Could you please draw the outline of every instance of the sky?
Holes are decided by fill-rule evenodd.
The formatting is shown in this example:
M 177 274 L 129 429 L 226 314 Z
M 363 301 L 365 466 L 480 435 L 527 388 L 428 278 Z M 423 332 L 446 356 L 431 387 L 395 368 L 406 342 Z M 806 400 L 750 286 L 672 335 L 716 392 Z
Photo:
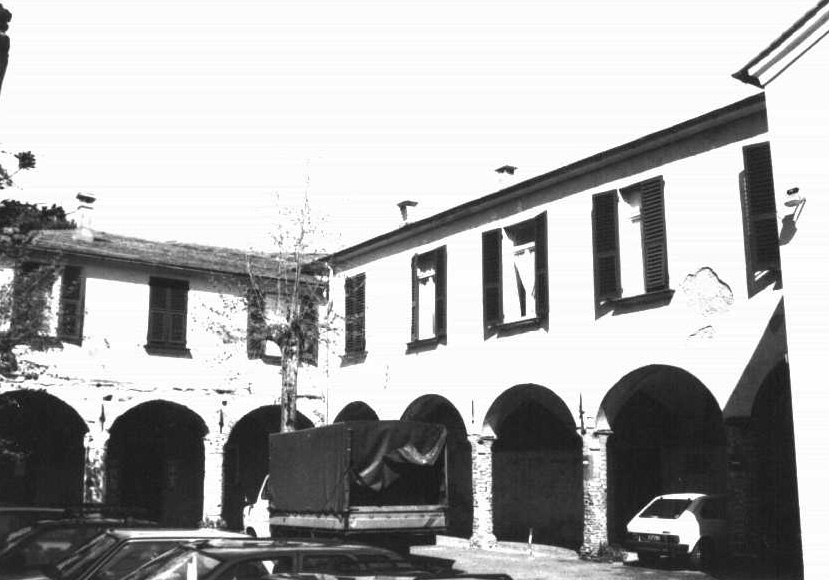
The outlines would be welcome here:
M 518 168 L 513 179 L 523 180 L 729 104 L 758 92 L 730 77 L 815 4 L 818 0 L 356 0 L 2 0 L 12 14 L 10 63 L 0 98 L 0 150 L 35 152 L 38 168 L 17 176 L 17 187 L 3 196 L 75 209 L 77 192 L 94 195 L 93 228 L 137 237 L 269 250 L 284 218 L 309 199 L 318 249 L 332 251 L 396 228 L 401 223 L 397 202 L 415 200 L 419 218 L 508 186 L 494 169 L 507 164 Z

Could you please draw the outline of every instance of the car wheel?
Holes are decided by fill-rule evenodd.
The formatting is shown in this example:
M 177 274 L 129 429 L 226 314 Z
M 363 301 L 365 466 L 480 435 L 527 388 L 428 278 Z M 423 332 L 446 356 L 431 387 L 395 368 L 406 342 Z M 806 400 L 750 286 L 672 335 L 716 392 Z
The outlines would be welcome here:
M 247 528 L 245 533 L 250 536 L 254 538 L 258 537 L 254 529 L 249 527 L 250 528 Z
M 637 552 L 638 561 L 642 565 L 647 566 L 651 566 L 655 564 L 658 559 L 658 555 L 651 552 Z
M 698 541 L 696 545 L 689 555 L 689 563 L 693 569 L 704 571 L 709 570 L 713 567 L 715 560 L 715 550 L 712 541 L 707 538 L 703 538 Z

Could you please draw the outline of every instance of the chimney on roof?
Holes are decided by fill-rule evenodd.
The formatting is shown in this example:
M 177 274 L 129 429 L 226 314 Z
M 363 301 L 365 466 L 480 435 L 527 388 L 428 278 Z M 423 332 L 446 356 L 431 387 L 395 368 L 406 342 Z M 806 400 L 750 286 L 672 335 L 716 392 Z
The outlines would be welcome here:
M 400 211 L 402 220 L 401 226 L 407 225 L 409 223 L 415 221 L 414 216 L 414 212 L 413 208 L 417 206 L 418 202 L 410 200 L 405 200 L 398 203 L 397 205 Z
M 73 238 L 90 242 L 94 241 L 94 235 L 91 227 L 92 223 L 91 214 L 96 197 L 90 194 L 79 193 L 75 196 L 79 203 L 75 212 L 77 227 L 73 234 Z
M 516 182 L 515 173 L 517 171 L 517 167 L 510 165 L 504 165 L 494 170 L 499 174 L 498 179 L 499 187 L 503 188 L 513 184 Z

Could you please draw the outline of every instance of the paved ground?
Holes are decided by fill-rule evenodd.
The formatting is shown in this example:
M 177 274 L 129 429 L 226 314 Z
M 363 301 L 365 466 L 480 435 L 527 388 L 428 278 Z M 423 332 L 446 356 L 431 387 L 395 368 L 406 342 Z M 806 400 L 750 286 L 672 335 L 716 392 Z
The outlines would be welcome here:
M 586 562 L 580 559 L 574 551 L 548 546 L 534 546 L 531 554 L 526 545 L 506 543 L 499 544 L 498 548 L 490 551 L 470 548 L 468 542 L 451 538 L 440 538 L 437 545 L 413 548 L 412 552 L 413 558 L 427 558 L 434 562 L 454 562 L 453 567 L 464 572 L 485 574 L 506 573 L 515 580 L 600 579 L 611 578 L 661 580 L 712 580 L 714 578 L 703 573 L 665 565 L 658 568 L 647 568 L 639 566 L 636 562 L 624 563 L 619 562 L 607 563 Z

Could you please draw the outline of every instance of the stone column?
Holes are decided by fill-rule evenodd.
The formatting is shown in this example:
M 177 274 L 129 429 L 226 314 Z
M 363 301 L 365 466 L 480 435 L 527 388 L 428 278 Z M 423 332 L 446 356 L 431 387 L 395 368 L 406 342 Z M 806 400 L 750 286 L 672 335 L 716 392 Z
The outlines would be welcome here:
M 607 440 L 612 433 L 608 430 L 594 430 L 590 429 L 582 436 L 583 442 L 583 498 L 584 520 L 583 543 L 579 550 L 580 556 L 584 559 L 597 559 L 603 557 L 608 544 L 608 513 Z
M 84 437 L 85 459 L 83 489 L 83 503 L 103 503 L 105 496 L 106 481 L 105 472 L 105 460 L 106 448 L 110 433 L 104 429 L 99 431 L 88 431 Z
M 223 484 L 223 456 L 224 446 L 228 437 L 222 433 L 210 433 L 204 437 L 204 470 L 202 527 L 224 527 L 222 516 Z
M 725 421 L 728 463 L 727 476 L 727 491 L 728 495 L 727 512 L 729 527 L 729 552 L 733 560 L 745 570 L 756 564 L 761 552 L 760 527 L 755 515 L 763 508 L 759 504 L 757 496 L 753 493 L 757 453 L 755 437 L 751 431 L 748 419 L 732 418 Z
M 495 435 L 469 435 L 468 438 L 471 444 L 472 464 L 472 480 L 473 488 L 472 492 L 473 508 L 472 534 L 470 540 L 471 545 L 475 547 L 488 548 L 493 547 L 497 541 L 493 531 L 493 499 L 492 446 L 495 440 Z

